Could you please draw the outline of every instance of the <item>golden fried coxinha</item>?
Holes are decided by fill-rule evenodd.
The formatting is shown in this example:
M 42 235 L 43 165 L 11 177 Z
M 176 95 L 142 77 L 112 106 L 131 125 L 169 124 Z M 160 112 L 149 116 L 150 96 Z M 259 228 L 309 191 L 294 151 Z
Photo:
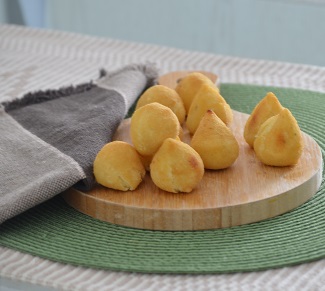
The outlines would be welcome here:
M 212 110 L 208 110 L 202 119 L 191 141 L 191 147 L 198 152 L 202 159 L 206 169 L 212 169 L 214 170 L 227 168 L 235 162 L 239 154 L 239 145 L 235 137 L 231 131 L 223 122 Z
M 156 85 L 147 89 L 140 97 L 138 101 L 136 106 L 136 110 L 145 105 L 156 102 L 166 106 L 170 108 L 174 112 L 178 119 L 181 125 L 184 122 L 186 114 L 185 109 L 183 102 L 181 98 L 176 91 L 170 88 L 163 85 Z
M 190 133 L 194 134 L 202 118 L 205 114 L 207 110 L 212 110 L 227 126 L 231 123 L 233 119 L 233 113 L 230 107 L 225 100 L 220 94 L 218 89 L 215 85 L 207 84 L 203 84 L 200 89 L 197 93 L 192 103 L 187 116 L 186 125 Z
M 254 143 L 255 138 L 260 126 L 268 119 L 273 116 L 279 114 L 283 108 L 276 96 L 270 91 L 256 106 L 252 112 L 245 125 L 244 132 L 244 137 L 247 143 L 252 147 Z
M 94 162 L 94 175 L 98 183 L 104 186 L 114 189 L 123 191 L 134 190 L 136 189 L 143 179 L 145 175 L 145 169 L 138 153 L 132 145 L 122 141 L 114 141 L 105 145 L 98 153 Z
M 166 138 L 177 138 L 180 133 L 180 124 L 177 117 L 170 108 L 156 102 L 154 102 L 143 106 L 136 110 L 132 116 L 130 128 L 130 133 L 132 142 L 137 151 L 143 156 L 153 156 Z
M 156 186 L 163 190 L 174 193 L 183 192 L 191 192 L 198 184 L 201 180 L 204 174 L 204 166 L 201 158 L 195 150 L 187 144 L 175 139 L 167 138 L 154 156 L 150 165 L 150 172 L 152 180 Z
M 209 78 L 201 73 L 198 72 L 194 72 L 187 75 L 180 80 L 175 89 L 176 91 L 182 99 L 185 107 L 187 114 L 189 110 L 192 102 L 197 93 L 200 89 L 203 84 L 206 84 L 215 85 Z M 217 86 L 215 90 L 218 90 Z
M 284 108 L 279 114 L 270 118 L 261 125 L 256 136 L 254 143 L 254 148 L 257 158 L 264 164 L 272 166 L 290 166 L 297 163 L 302 153 L 303 147 L 303 141 L 301 131 L 295 118 L 288 109 Z

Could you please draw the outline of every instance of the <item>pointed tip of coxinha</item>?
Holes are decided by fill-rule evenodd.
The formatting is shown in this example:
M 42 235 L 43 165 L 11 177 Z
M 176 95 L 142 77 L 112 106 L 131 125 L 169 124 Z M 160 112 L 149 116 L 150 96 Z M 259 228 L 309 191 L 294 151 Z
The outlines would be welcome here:
M 258 103 L 252 112 L 245 125 L 244 132 L 244 137 L 247 143 L 253 148 L 255 138 L 260 126 L 269 118 L 278 114 L 282 111 L 283 108 L 275 94 L 269 91 L 264 98 Z
M 275 102 L 279 102 L 277 97 L 276 96 L 273 92 L 268 92 L 265 97 L 266 100 L 269 101 L 273 100 Z
M 215 170 L 220 169 L 225 169 L 233 164 L 239 155 L 239 146 L 237 141 L 232 132 L 212 110 L 207 110 L 200 123 L 191 141 L 191 146 L 198 152 L 202 159 L 206 169 L 211 169 Z
M 266 165 L 275 166 L 288 166 L 295 165 L 298 161 L 302 153 L 303 147 L 303 140 L 299 126 L 296 120 L 290 111 L 286 107 L 278 114 L 268 119 L 260 128 L 254 142 L 254 150 L 258 159 Z
M 203 84 L 200 89 L 197 93 L 193 101 L 189 110 L 186 122 L 187 127 L 191 134 L 194 134 L 197 129 L 202 118 L 206 113 L 210 109 L 227 125 L 231 123 L 233 119 L 233 113 L 230 107 L 225 100 L 220 94 L 216 87 L 212 85 L 207 84 Z

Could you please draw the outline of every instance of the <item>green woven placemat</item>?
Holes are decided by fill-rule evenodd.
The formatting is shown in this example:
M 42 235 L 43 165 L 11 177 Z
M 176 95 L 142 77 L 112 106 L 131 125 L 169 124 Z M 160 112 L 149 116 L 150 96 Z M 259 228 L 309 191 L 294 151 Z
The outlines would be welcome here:
M 275 218 L 248 225 L 219 230 L 184 232 L 168 232 L 140 230 L 118 226 L 96 220 L 86 216 L 67 206 L 60 196 L 34 208 L 27 212 L 6 222 L 0 226 L 0 245 L 5 246 L 55 261 L 90 267 L 115 270 L 157 273 L 217 273 L 260 270 L 285 266 L 316 260 L 325 257 L 325 188 L 323 182 L 319 191 L 312 199 L 295 210 Z M 220 90 L 233 109 L 249 113 L 260 99 L 269 91 L 273 91 L 284 106 L 289 108 L 297 119 L 301 129 L 312 136 L 318 142 L 324 154 L 325 146 L 325 94 L 301 90 L 231 84 L 223 84 Z

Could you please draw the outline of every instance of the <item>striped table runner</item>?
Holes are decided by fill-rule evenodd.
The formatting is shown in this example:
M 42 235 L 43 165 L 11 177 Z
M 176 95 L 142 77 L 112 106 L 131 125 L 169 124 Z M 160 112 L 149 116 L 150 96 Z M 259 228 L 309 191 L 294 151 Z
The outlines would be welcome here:
M 325 92 L 325 68 L 259 60 L 252 60 L 188 51 L 153 45 L 135 43 L 55 31 L 33 29 L 16 26 L 2 25 L 0 29 L 0 83 L 1 87 L 0 102 L 11 100 L 27 92 L 59 87 L 88 81 L 97 77 L 99 68 L 104 67 L 109 71 L 127 64 L 143 62 L 154 62 L 160 70 L 161 74 L 175 70 L 206 70 L 218 74 L 222 82 L 268 85 L 299 88 Z M 0 247 L 0 276 L 66 290 L 128 290 L 132 288 L 136 290 L 179 290 L 194 289 L 198 290 L 221 289 L 252 290 L 256 289 L 271 290 L 321 290 L 325 284 L 325 260 L 288 268 L 241 274 L 223 275 L 202 275 L 198 276 L 184 275 L 163 275 L 131 274 L 96 270 L 55 263 L 5 248 Z

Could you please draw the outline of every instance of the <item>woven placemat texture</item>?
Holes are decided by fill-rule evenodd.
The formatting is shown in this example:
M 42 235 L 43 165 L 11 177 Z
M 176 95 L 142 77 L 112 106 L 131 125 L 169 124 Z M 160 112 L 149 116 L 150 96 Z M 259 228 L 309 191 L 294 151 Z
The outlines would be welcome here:
M 260 222 L 226 229 L 186 232 L 169 232 L 140 230 L 123 227 L 96 220 L 80 213 L 70 207 L 58 196 L 0 225 L 0 245 L 5 246 L 55 261 L 90 267 L 114 270 L 156 273 L 220 273 L 261 270 L 292 265 L 315 260 L 325 257 L 324 243 L 325 239 L 325 186 L 323 173 L 323 181 L 319 191 L 310 201 L 290 212 L 277 217 Z M 221 88 L 222 94 L 233 109 L 243 112 L 250 113 L 259 100 L 269 91 L 275 92 L 282 105 L 290 109 L 296 118 L 302 130 L 312 136 L 322 149 L 323 157 L 325 149 L 325 94 L 302 90 L 234 84 L 223 84 Z

